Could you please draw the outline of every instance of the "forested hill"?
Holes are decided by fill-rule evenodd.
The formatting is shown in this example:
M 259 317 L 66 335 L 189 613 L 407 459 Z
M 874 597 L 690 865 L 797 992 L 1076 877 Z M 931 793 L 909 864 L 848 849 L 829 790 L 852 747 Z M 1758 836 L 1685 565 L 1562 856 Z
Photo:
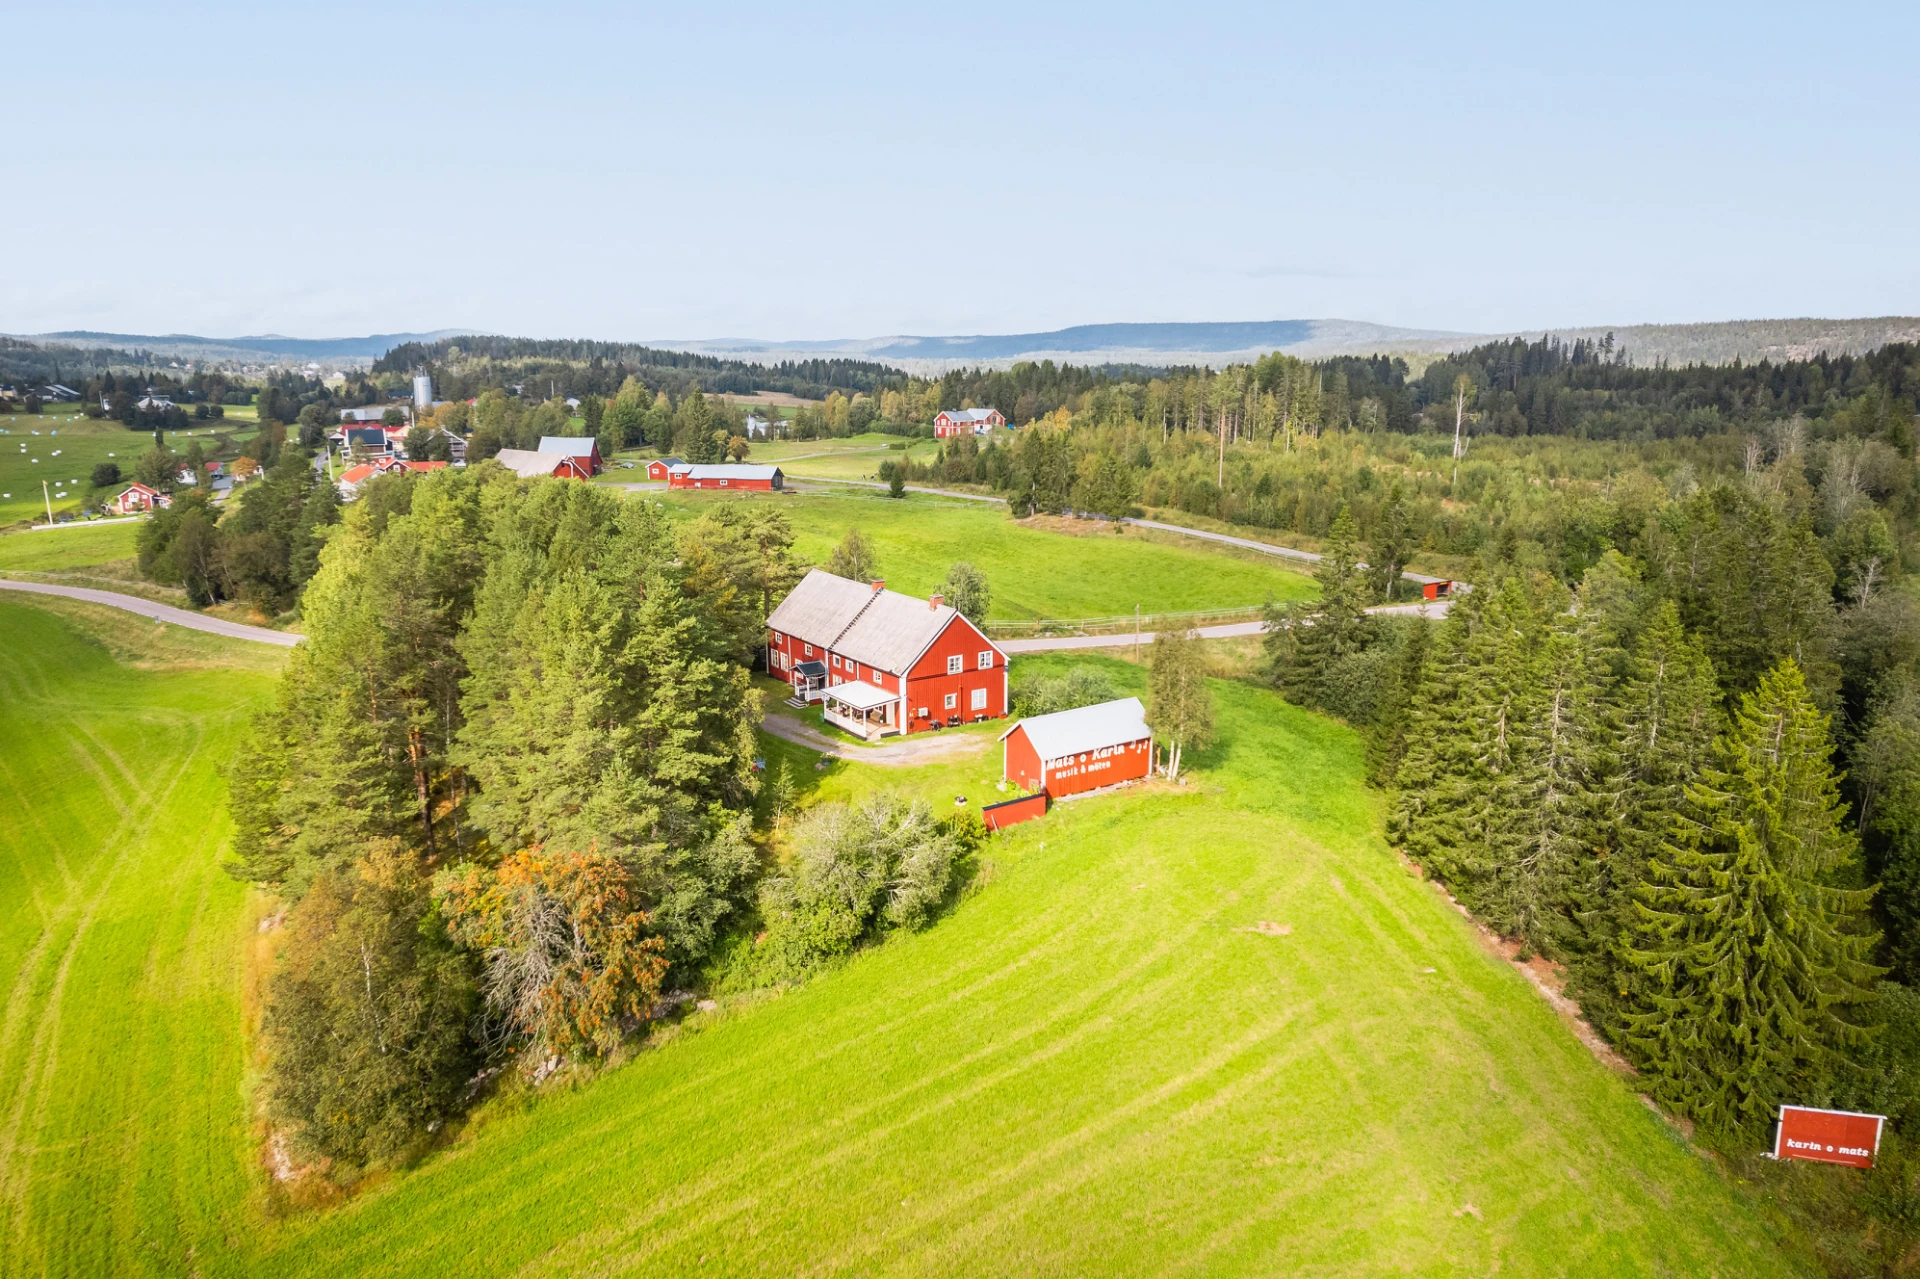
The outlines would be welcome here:
M 587 340 L 535 339 L 480 335 L 449 338 L 431 343 L 407 343 L 391 349 L 373 365 L 373 374 L 400 374 L 423 369 L 435 375 L 438 392 L 446 398 L 464 398 L 490 386 L 555 379 L 576 394 L 613 395 L 629 375 L 677 397 L 695 385 L 709 393 L 781 392 L 809 398 L 823 398 L 831 391 L 872 391 L 903 376 L 900 370 L 877 362 L 840 358 L 806 358 L 766 364 L 630 344 Z

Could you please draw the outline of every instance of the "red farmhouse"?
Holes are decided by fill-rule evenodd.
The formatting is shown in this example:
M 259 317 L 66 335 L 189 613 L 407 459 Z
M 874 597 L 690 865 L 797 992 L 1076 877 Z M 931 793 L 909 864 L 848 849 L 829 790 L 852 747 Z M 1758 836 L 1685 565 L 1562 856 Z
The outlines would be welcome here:
M 135 482 L 108 504 L 122 516 L 171 506 L 170 497 L 144 484 Z
M 783 474 L 779 467 L 744 464 L 697 465 L 680 464 L 668 470 L 669 488 L 748 490 L 770 491 L 783 489 Z
M 810 572 L 768 618 L 768 670 L 793 685 L 798 699 L 821 702 L 828 721 L 867 738 L 1002 717 L 1008 713 L 1007 655 L 938 594 L 927 601 L 886 590 L 883 583 L 859 584 L 816 569 Z
M 988 435 L 992 430 L 1005 426 L 1005 417 L 996 410 L 990 408 L 942 411 L 933 419 L 936 438 L 946 438 L 970 435 Z
M 683 460 L 677 457 L 664 457 L 650 461 L 646 465 L 647 478 L 651 481 L 668 482 L 674 469 L 686 466 Z
M 1144 720 L 1144 708 L 1138 698 L 1128 698 L 1021 720 L 1001 736 L 1005 749 L 1003 776 L 1028 790 L 1043 791 L 1053 799 L 1148 777 L 1154 755 L 1151 732 Z

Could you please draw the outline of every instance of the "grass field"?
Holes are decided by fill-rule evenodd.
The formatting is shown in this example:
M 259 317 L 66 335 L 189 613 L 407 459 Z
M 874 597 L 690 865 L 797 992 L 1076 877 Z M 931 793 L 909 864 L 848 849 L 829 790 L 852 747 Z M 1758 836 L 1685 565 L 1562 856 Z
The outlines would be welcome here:
M 1389 854 L 1353 735 L 1244 686 L 1218 685 L 1222 742 L 1200 759 L 1195 784 L 1073 802 L 993 843 L 975 893 L 935 927 L 873 951 L 781 998 L 729 1008 L 588 1086 L 487 1115 L 455 1147 L 342 1209 L 276 1226 L 254 1263 L 266 1274 L 451 1276 L 663 1273 L 1212 1274 L 1791 1274 L 1750 1205 L 1581 1046 L 1518 974 L 1484 950 L 1466 923 Z M 1142 671 L 1114 662 L 1115 679 L 1138 685 Z
M 238 1274 L 259 1212 L 243 1073 L 241 967 L 251 931 L 246 891 L 215 865 L 226 831 L 222 772 L 245 714 L 265 696 L 283 653 L 145 622 L 117 611 L 61 601 L 28 604 L 0 596 L 0 970 L 9 984 L 0 1029 L 0 1275 Z
M 813 562 L 824 563 L 848 528 L 858 526 L 876 547 L 880 574 L 893 589 L 922 596 L 937 590 L 955 560 L 968 560 L 985 573 L 992 589 L 991 620 L 1068 619 L 1129 614 L 1136 605 L 1148 612 L 1256 606 L 1270 596 L 1282 601 L 1310 598 L 1318 592 L 1311 578 L 1257 554 L 1180 543 L 1129 527 L 1118 533 L 1092 522 L 1073 521 L 1078 535 L 1015 523 L 1003 507 L 918 494 L 897 501 L 877 492 L 748 499 L 776 501 L 796 529 L 796 552 Z M 696 512 L 709 503 L 743 500 L 737 496 L 658 492 L 640 495 L 678 512 Z
M 63 527 L 50 530 L 32 530 L 0 535 L 0 571 L 63 572 L 131 559 L 136 553 L 136 540 L 140 526 L 137 522 L 117 522 Z
M 0 416 L 0 527 L 25 521 L 45 521 L 47 508 L 41 481 L 49 482 L 53 513 L 77 512 L 96 495 L 89 482 L 93 465 L 114 460 L 129 475 L 135 459 L 152 446 L 151 432 L 132 431 L 116 421 L 87 419 L 75 405 L 59 405 L 38 416 L 15 413 Z M 190 432 L 169 432 L 169 446 L 184 451 L 195 437 L 210 445 L 214 429 L 197 422 Z M 254 428 L 249 407 L 245 421 L 237 418 L 233 409 L 219 427 L 220 433 L 246 435 Z M 109 495 L 121 486 L 102 491 Z
M 881 461 L 909 458 L 918 463 L 928 462 L 938 455 L 939 441 L 910 439 L 876 432 L 846 438 L 808 441 L 755 442 L 749 462 L 780 465 L 786 473 L 796 476 L 842 479 L 874 479 Z

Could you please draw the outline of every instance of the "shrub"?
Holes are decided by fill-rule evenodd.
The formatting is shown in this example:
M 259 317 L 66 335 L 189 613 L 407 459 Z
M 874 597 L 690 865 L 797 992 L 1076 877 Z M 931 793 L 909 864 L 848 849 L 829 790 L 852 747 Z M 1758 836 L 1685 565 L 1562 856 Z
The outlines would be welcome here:
M 768 927 L 764 963 L 773 979 L 792 979 L 823 960 L 848 952 L 861 940 L 890 928 L 916 928 L 927 922 L 952 884 L 955 859 L 961 854 L 961 836 L 950 826 L 936 822 L 927 803 L 883 794 L 854 805 L 832 804 L 811 812 L 796 825 L 792 861 L 763 883 L 759 903 Z
M 1122 695 L 1104 671 L 1093 667 L 1074 667 L 1063 675 L 1050 677 L 1030 677 L 1015 683 L 1012 689 L 1014 714 L 1018 716 L 1042 715 L 1114 700 Z
M 90 474 L 90 483 L 95 488 L 105 488 L 119 483 L 122 477 L 121 471 L 116 462 L 108 461 L 94 465 Z

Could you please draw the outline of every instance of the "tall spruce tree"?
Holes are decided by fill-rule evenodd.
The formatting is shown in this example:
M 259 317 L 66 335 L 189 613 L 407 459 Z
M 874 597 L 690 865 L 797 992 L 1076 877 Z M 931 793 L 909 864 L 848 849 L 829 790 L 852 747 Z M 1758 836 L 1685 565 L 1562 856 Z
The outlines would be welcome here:
M 1328 673 L 1335 663 L 1363 652 L 1376 637 L 1377 629 L 1366 612 L 1371 590 L 1365 570 L 1358 561 L 1357 532 L 1349 510 L 1343 506 L 1335 520 L 1328 544 L 1314 573 L 1321 592 L 1319 600 L 1305 608 L 1279 609 L 1270 604 L 1267 608 L 1265 650 L 1269 672 L 1288 699 L 1304 706 L 1324 706 Z
M 1827 719 L 1814 707 L 1798 664 L 1789 659 L 1764 675 L 1716 746 L 1717 764 L 1686 790 L 1686 805 L 1649 867 L 1651 881 L 1641 892 L 1637 944 L 1626 956 L 1645 979 L 1624 1017 L 1626 1048 L 1648 1074 L 1654 1095 L 1724 1142 L 1759 1141 L 1780 1102 L 1825 1098 L 1841 1049 L 1863 1042 L 1863 1033 L 1841 1015 L 1846 1006 L 1865 1001 L 1877 971 L 1867 960 L 1876 939 L 1863 918 L 1871 892 L 1841 886 L 1856 868 L 1857 852 L 1831 763 Z

